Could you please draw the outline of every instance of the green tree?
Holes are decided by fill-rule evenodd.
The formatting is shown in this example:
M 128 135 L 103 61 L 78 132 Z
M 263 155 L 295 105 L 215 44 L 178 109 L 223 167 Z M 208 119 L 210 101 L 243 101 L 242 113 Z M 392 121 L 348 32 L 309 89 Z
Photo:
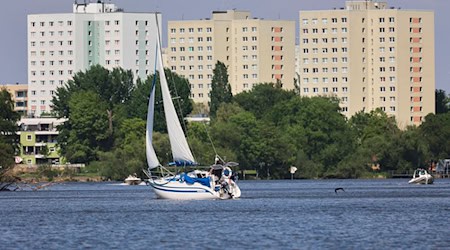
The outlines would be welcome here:
M 277 87 L 272 83 L 263 83 L 255 86 L 251 91 L 247 92 L 242 92 L 238 94 L 233 97 L 233 101 L 239 104 L 243 108 L 248 111 L 251 112 L 259 119 L 263 118 L 267 112 L 269 112 L 276 104 L 290 99 L 296 96 L 295 92 L 281 89 L 281 87 Z
M 445 113 L 449 112 L 450 108 L 450 95 L 448 96 L 447 96 L 445 91 L 441 89 L 439 89 L 435 91 L 435 113 L 438 114 Z
M 64 141 L 60 142 L 61 148 L 65 154 L 66 158 L 71 162 L 76 163 L 82 163 L 89 162 L 96 159 L 98 151 L 107 151 L 111 149 L 110 136 L 108 129 L 108 115 L 104 112 L 107 106 L 94 91 L 82 91 L 72 94 L 69 103 L 69 107 L 71 111 L 70 116 L 70 129 L 66 131 L 62 134 Z
M 215 117 L 217 111 L 222 103 L 230 103 L 232 99 L 232 94 L 231 87 L 228 80 L 228 75 L 227 68 L 223 62 L 217 61 L 217 62 L 213 71 L 213 78 L 211 83 L 210 102 L 209 106 L 210 110 L 210 116 Z
M 187 79 L 178 75 L 178 74 L 171 72 L 169 69 L 165 69 L 166 78 L 168 79 L 168 83 L 176 110 L 181 124 L 183 124 L 183 119 L 193 111 L 193 103 L 190 97 L 190 85 Z M 153 84 L 155 75 L 151 75 L 143 82 L 138 80 L 135 88 L 131 95 L 131 99 L 126 108 L 129 118 L 136 117 L 146 120 L 148 103 L 150 91 Z M 156 84 L 155 95 L 155 108 L 154 131 L 167 132 L 167 130 L 162 101 L 160 84 Z M 159 74 L 157 74 L 156 83 L 159 83 Z
M 351 117 L 349 124 L 356 135 L 357 157 L 368 160 L 367 165 L 380 164 L 381 170 L 395 170 L 399 164 L 400 156 L 400 149 L 397 144 L 400 137 L 401 131 L 397 126 L 395 118 L 389 116 L 380 109 L 377 109 L 368 113 L 360 112 Z
M 58 88 L 52 101 L 54 106 L 54 110 L 58 117 L 70 117 L 70 112 L 69 103 L 71 95 L 79 91 L 94 91 L 106 105 L 104 111 L 108 117 L 108 131 L 111 136 L 113 133 L 113 112 L 116 106 L 125 104 L 130 99 L 131 93 L 134 87 L 133 80 L 133 75 L 131 71 L 127 71 L 120 68 L 115 68 L 111 71 L 99 65 L 96 65 L 84 72 L 80 71 L 74 75 L 73 80 L 69 80 L 66 85 Z
M 130 174 L 136 173 L 142 177 L 142 169 L 145 169 L 147 164 L 145 154 L 145 121 L 139 118 L 124 119 L 118 130 L 120 141 L 114 149 L 108 152 L 103 152 L 99 153 L 99 161 L 94 162 L 93 165 L 100 169 L 100 173 L 105 179 L 118 180 L 122 180 Z
M 17 122 L 20 118 L 20 114 L 14 110 L 14 103 L 9 92 L 3 87 L 0 91 L 0 190 L 5 186 L 1 184 L 5 180 L 5 174 L 14 164 L 14 155 L 17 148 L 17 141 L 16 136 L 17 126 Z
M 450 157 L 450 112 L 440 114 L 430 114 L 425 117 L 425 121 L 421 124 L 420 128 L 420 132 L 429 149 L 432 159 L 429 160 L 435 160 L 442 159 Z
M 420 133 L 420 128 L 413 126 L 408 126 L 405 131 L 401 131 L 399 138 L 396 140 L 397 146 L 399 150 L 399 157 L 400 161 L 396 169 L 404 171 L 405 170 L 411 170 L 420 167 L 425 167 L 430 159 L 430 157 L 427 143 L 426 142 Z
M 353 136 L 346 122 L 346 118 L 339 112 L 340 109 L 338 100 L 333 98 L 317 97 L 312 98 L 293 96 L 292 98 L 278 103 L 271 109 L 270 114 L 266 116 L 269 121 L 282 130 L 285 137 L 285 144 L 289 145 L 288 148 L 292 153 L 291 157 L 293 160 L 287 164 L 295 164 L 301 171 L 304 164 L 295 158 L 299 157 L 310 165 L 316 169 L 309 173 L 319 173 L 319 176 L 313 177 L 320 177 L 328 171 L 335 169 L 338 163 L 353 150 Z
M 52 101 L 56 115 L 61 118 L 69 118 L 58 129 L 60 132 L 59 141 L 61 145 L 62 153 L 70 160 L 77 162 L 84 161 L 90 161 L 96 158 L 96 152 L 99 150 L 110 150 L 114 145 L 114 128 L 123 119 L 119 116 L 124 114 L 124 107 L 130 99 L 131 93 L 134 87 L 132 72 L 117 68 L 110 71 L 96 64 L 85 72 L 79 72 L 63 86 L 58 88 Z M 76 120 L 75 115 L 83 120 L 83 112 L 86 112 L 86 116 L 95 114 L 98 117 L 90 116 L 93 121 L 89 122 L 84 121 L 82 122 Z M 94 130 L 90 134 L 91 138 L 86 138 L 80 135 L 88 135 L 86 131 L 91 129 Z M 86 101 L 82 101 L 82 97 L 89 97 Z M 90 125 L 96 125 L 92 129 Z M 81 101 L 81 105 L 76 103 Z M 102 126 L 106 123 L 106 128 Z M 72 109 L 76 109 L 74 113 Z

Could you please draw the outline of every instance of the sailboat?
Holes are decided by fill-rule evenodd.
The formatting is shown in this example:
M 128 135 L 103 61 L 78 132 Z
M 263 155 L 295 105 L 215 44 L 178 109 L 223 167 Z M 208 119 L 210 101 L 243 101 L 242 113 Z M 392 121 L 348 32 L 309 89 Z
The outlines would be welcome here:
M 236 183 L 236 176 L 230 168 L 239 165 L 234 162 L 224 162 L 216 153 L 215 164 L 211 165 L 209 171 L 199 169 L 188 172 L 173 173 L 160 164 L 152 144 L 155 98 L 155 89 L 156 81 L 154 80 L 150 93 L 148 108 L 146 131 L 146 153 L 148 169 L 144 171 L 148 178 L 147 183 L 153 190 L 158 198 L 167 199 L 187 200 L 198 199 L 224 199 L 239 198 L 241 194 L 240 189 Z M 191 151 L 175 110 L 165 74 L 164 69 L 161 52 L 161 40 L 158 32 L 155 68 L 159 72 L 163 104 L 173 159 L 173 162 L 168 165 L 175 165 L 182 169 L 198 165 Z M 159 173 L 159 176 L 153 175 L 153 173 Z

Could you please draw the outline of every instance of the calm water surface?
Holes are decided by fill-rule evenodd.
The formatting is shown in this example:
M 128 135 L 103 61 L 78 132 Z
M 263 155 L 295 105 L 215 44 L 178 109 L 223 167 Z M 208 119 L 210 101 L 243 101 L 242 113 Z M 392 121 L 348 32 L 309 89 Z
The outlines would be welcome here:
M 239 181 L 243 196 L 239 200 L 193 201 L 158 200 L 147 186 L 125 186 L 108 183 L 69 183 L 53 185 L 41 191 L 0 192 L 0 249 L 167 249 L 171 248 L 202 249 L 402 249 L 450 249 L 450 180 L 439 179 L 432 185 L 409 185 L 406 179 L 383 180 L 323 180 Z M 335 187 L 343 187 L 345 192 L 334 193 Z

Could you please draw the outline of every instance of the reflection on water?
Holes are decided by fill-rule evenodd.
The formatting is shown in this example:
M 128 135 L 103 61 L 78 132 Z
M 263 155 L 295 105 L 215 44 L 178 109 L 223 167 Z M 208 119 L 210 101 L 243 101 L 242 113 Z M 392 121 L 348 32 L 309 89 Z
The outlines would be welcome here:
M 54 185 L 35 192 L 0 192 L 0 214 L 1 222 L 0 245 L 2 249 L 57 249 L 90 248 L 100 249 L 121 248 L 146 249 L 189 248 L 209 249 L 214 248 L 249 249 L 308 249 L 315 248 L 350 249 L 384 248 L 441 249 L 450 247 L 449 219 L 450 209 L 450 180 L 437 179 L 434 185 L 408 185 L 406 179 L 385 180 L 324 180 L 240 181 L 242 196 L 240 200 L 186 201 L 158 200 L 147 186 L 126 186 L 103 183 L 69 183 Z M 336 187 L 342 187 L 344 191 L 334 192 Z

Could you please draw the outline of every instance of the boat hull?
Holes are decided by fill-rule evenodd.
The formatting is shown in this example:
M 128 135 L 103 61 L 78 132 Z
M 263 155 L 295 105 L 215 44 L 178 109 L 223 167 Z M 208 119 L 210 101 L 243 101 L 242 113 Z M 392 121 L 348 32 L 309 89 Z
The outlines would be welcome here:
M 432 184 L 434 180 L 433 181 L 433 177 L 429 176 L 422 176 L 420 177 L 414 178 L 409 181 L 409 184 Z
M 190 184 L 185 183 L 187 182 L 173 181 L 168 181 L 164 179 L 158 180 L 149 180 L 148 182 L 151 187 L 158 198 L 163 199 L 188 200 L 197 200 L 216 199 L 220 199 L 220 194 L 211 188 L 198 183 Z
M 131 175 L 127 177 L 124 181 L 125 184 L 130 185 L 138 185 L 143 181 L 139 178 L 134 176 L 132 176 Z
M 228 192 L 218 187 L 213 188 L 197 183 L 190 184 L 177 180 L 157 179 L 155 180 L 148 180 L 147 184 L 148 183 L 152 188 L 157 197 L 161 199 L 188 200 L 196 200 L 219 199 L 235 199 L 241 197 L 241 191 L 238 185 L 233 182 L 229 187 L 229 192 Z
M 125 180 L 125 182 L 124 180 L 125 184 L 130 185 L 139 185 L 141 182 L 141 180 Z

